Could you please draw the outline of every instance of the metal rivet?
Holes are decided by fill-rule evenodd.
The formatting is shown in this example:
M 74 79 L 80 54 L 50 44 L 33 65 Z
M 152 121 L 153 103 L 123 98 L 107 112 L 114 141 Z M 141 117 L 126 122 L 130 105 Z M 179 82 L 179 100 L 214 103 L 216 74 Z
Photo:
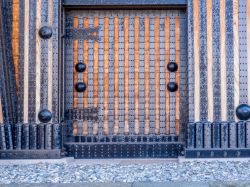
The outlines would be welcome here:
M 170 92 L 174 92 L 178 90 L 178 85 L 174 82 L 169 82 L 167 86 L 168 91 Z
M 43 123 L 48 123 L 52 118 L 52 114 L 49 110 L 45 109 L 44 109 L 40 111 L 38 115 L 38 119 Z
M 246 120 L 250 119 L 250 106 L 249 106 L 246 104 L 240 104 L 236 109 L 236 116 L 241 120 Z
M 84 63 L 77 63 L 75 66 L 76 71 L 79 72 L 84 72 L 86 69 L 86 64 Z
M 167 66 L 168 71 L 173 72 L 177 71 L 178 67 L 178 65 L 176 63 L 172 62 L 170 62 Z
M 76 91 L 79 92 L 84 92 L 85 91 L 87 86 L 86 85 L 86 84 L 82 82 L 78 82 L 75 86 Z
M 44 39 L 48 39 L 51 38 L 52 34 L 52 29 L 48 26 L 44 26 L 40 28 L 39 32 L 39 36 Z

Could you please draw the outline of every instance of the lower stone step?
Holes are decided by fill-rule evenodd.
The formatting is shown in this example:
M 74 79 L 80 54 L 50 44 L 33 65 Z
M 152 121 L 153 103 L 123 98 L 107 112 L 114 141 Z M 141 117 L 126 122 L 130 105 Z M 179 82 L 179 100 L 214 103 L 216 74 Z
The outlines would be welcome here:
M 233 149 L 227 148 L 229 149 L 216 148 L 218 149 L 186 149 L 185 152 L 185 157 L 188 158 L 239 158 L 250 157 L 250 149 L 248 148 L 237 148 Z
M 0 159 L 57 159 L 61 158 L 61 150 L 59 149 L 52 149 L 50 150 L 0 150 Z

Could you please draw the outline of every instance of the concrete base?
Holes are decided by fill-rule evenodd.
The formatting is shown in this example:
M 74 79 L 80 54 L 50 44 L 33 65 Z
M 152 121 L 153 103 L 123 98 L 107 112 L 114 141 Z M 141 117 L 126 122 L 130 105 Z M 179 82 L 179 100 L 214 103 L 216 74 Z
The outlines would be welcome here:
M 1 150 L 0 153 L 0 159 L 57 159 L 61 158 L 61 150 L 59 149 L 54 149 L 50 150 Z

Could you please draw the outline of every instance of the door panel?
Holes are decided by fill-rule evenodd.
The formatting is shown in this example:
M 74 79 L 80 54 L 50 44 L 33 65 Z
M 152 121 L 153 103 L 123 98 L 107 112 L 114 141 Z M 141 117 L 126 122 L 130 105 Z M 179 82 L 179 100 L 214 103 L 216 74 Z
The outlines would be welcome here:
M 65 119 L 68 119 L 68 135 L 72 138 L 67 141 L 75 141 L 74 137 L 80 137 L 93 136 L 97 137 L 118 136 L 169 136 L 178 137 L 185 130 L 183 125 L 187 120 L 188 97 L 187 88 L 186 29 L 186 15 L 184 10 L 117 10 L 97 11 L 75 10 L 66 12 L 65 62 L 64 66 L 65 84 Z

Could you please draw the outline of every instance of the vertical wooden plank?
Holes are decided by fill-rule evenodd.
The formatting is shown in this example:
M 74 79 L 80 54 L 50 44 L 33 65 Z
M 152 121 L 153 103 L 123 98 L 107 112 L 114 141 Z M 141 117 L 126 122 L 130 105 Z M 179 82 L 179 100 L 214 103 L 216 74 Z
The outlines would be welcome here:
M 119 133 L 119 19 L 116 15 L 116 17 L 114 17 L 114 133 L 115 135 Z
M 94 81 L 94 107 L 98 107 L 98 59 L 99 61 L 98 56 L 99 45 L 98 41 L 94 41 L 94 73 L 93 77 Z M 95 17 L 94 20 L 94 27 L 98 27 L 99 25 L 99 21 L 98 17 Z M 97 34 L 96 32 L 95 34 Z
M 24 16 L 24 85 L 24 92 L 23 103 L 24 101 L 23 108 L 23 121 L 24 123 L 28 123 L 28 115 L 29 111 L 28 100 L 30 98 L 26 97 L 28 96 L 29 81 L 28 83 L 28 76 L 29 70 L 28 72 L 29 66 L 29 0 L 25 0 L 24 3 L 25 3 Z
M 212 138 L 213 136 L 212 141 L 212 147 L 215 148 L 220 148 L 220 138 L 221 140 L 220 136 L 221 138 L 220 127 L 220 123 L 216 122 L 215 122 L 213 123 L 212 124 Z
M 52 18 L 53 16 L 52 26 L 52 30 L 54 34 L 53 34 L 51 39 L 52 41 L 53 61 L 52 72 L 52 87 L 53 91 L 52 105 L 52 124 L 60 122 L 60 114 L 62 110 L 58 106 L 58 102 L 59 104 L 61 99 L 62 98 L 58 97 L 58 91 L 61 87 L 58 82 L 58 77 L 60 77 L 59 64 L 61 68 L 61 56 L 62 52 L 61 48 L 59 48 L 61 41 L 58 39 L 61 31 L 61 18 L 60 20 L 61 13 L 60 15 L 61 10 L 61 6 L 57 6 L 60 5 L 60 1 L 56 0 L 53 0 L 53 13 Z M 62 18 L 65 19 L 65 18 L 66 17 Z
M 144 68 L 145 73 L 144 77 L 144 81 L 145 87 L 144 85 L 145 91 L 145 116 L 144 114 L 145 119 L 144 121 L 145 123 L 144 134 L 149 134 L 149 100 L 149 66 L 149 18 L 150 17 L 146 16 L 144 21 L 145 29 L 145 36 L 144 43 L 145 47 L 144 62 L 145 63 Z
M 221 148 L 225 149 L 228 148 L 229 148 L 229 126 L 227 122 L 222 122 L 221 125 L 221 130 L 220 128 L 221 132 Z
M 176 129 L 176 135 L 179 135 L 180 123 L 180 70 L 178 71 L 176 73 L 176 82 L 179 88 L 178 89 L 176 92 L 175 102 L 176 120 L 176 126 L 175 131 Z M 176 63 L 180 69 L 180 18 L 181 17 L 177 16 L 175 18 L 175 59 Z
M 36 119 L 36 123 L 39 123 L 38 114 L 40 110 L 41 100 L 40 102 L 41 96 L 40 98 L 41 86 L 41 40 L 39 34 L 39 30 L 41 26 L 41 0 L 37 0 L 36 9 Z
M 84 62 L 86 65 L 86 69 L 84 74 L 83 81 L 87 86 L 86 89 L 83 94 L 83 106 L 84 108 L 88 107 L 88 40 L 84 40 L 83 44 L 84 46 L 84 54 L 83 52 L 84 58 Z M 83 23 L 84 28 L 88 28 L 89 24 L 88 23 L 88 18 L 84 18 Z
M 212 124 L 208 122 L 203 124 L 204 126 L 204 148 L 208 148 L 207 149 L 211 148 L 211 144 L 212 132 Z
M 109 71 L 109 53 L 108 55 L 109 49 L 109 19 L 110 18 L 106 17 L 104 19 L 104 90 L 104 101 L 103 105 L 104 109 L 104 126 L 103 130 L 105 135 L 107 135 L 109 134 L 108 121 L 108 104 L 109 98 L 108 94 L 109 80 L 109 75 L 108 77 Z
M 225 12 L 225 0 L 220 0 L 220 47 L 221 45 L 220 52 L 220 68 L 221 72 L 220 76 L 221 82 L 221 119 L 222 121 L 226 121 L 227 119 L 227 94 L 226 90 L 227 90 L 226 66 L 226 30 L 225 19 L 226 21 Z
M 239 59 L 239 19 L 238 21 L 239 15 L 239 9 L 238 0 L 233 0 L 233 34 L 234 40 L 233 38 L 234 44 L 234 107 L 235 109 L 238 107 L 239 103 L 240 96 L 239 95 Z M 237 121 L 238 119 L 235 113 L 235 120 Z
M 125 118 L 124 133 L 127 134 L 129 133 L 129 18 L 130 17 L 126 16 L 124 18 L 124 88 L 125 110 Z
M 214 104 L 213 97 L 213 55 L 212 51 L 213 37 L 212 31 L 213 33 L 212 26 L 212 0 L 208 0 L 207 3 L 207 89 L 208 99 L 207 97 L 208 103 L 208 121 L 213 121 L 213 102 Z
M 155 134 L 159 134 L 160 126 L 160 105 L 159 107 L 160 100 L 159 102 L 160 96 L 160 56 L 159 52 L 160 48 L 159 35 L 159 17 L 156 16 L 154 19 L 154 27 L 155 31 L 154 35 L 155 39 L 154 45 L 155 49 Z
M 237 146 L 237 123 L 235 122 L 230 122 L 229 125 L 229 147 L 232 148 L 236 148 Z
M 194 31 L 194 119 L 195 121 L 199 121 L 200 119 L 200 69 L 200 61 L 199 57 L 200 53 L 200 42 L 199 23 L 199 0 L 194 0 L 193 3 L 193 9 L 194 15 L 193 13 L 194 19 L 193 17 L 194 28 L 193 33 Z
M 195 134 L 195 140 L 196 148 L 203 148 L 204 144 L 204 124 L 200 122 L 199 122 L 195 124 L 195 131 L 196 129 Z
M 78 93 L 75 88 L 75 86 L 78 81 L 78 74 L 75 68 L 75 66 L 78 62 L 78 41 L 79 40 L 75 39 L 73 41 L 73 91 L 74 89 L 73 94 L 73 108 L 77 108 L 78 106 Z M 74 28 L 78 28 L 78 17 L 74 17 L 73 22 L 73 26 Z
M 98 41 L 95 41 L 94 44 L 94 73 L 93 77 L 94 83 L 94 107 L 97 108 L 98 106 L 98 80 L 99 82 L 98 77 L 98 66 L 99 68 L 98 62 L 99 60 L 98 55 L 99 45 Z M 96 121 L 94 121 L 93 128 L 93 134 L 96 135 L 98 134 L 98 122 Z M 94 27 L 98 27 L 99 25 L 99 21 L 98 17 L 95 17 L 94 20 Z M 96 32 L 95 34 L 97 34 Z
M 13 15 L 12 24 L 12 51 L 13 57 L 14 71 L 15 77 L 16 89 L 18 89 L 18 69 L 19 47 L 19 0 L 13 0 L 12 9 L 12 17 Z
M 247 86 L 248 100 L 248 104 L 250 104 L 250 1 L 248 0 L 246 1 L 247 11 L 246 19 L 247 33 L 247 76 L 248 74 L 247 79 L 247 80 L 248 88 Z
M 166 65 L 165 72 L 165 79 L 166 83 L 165 84 L 167 85 L 169 81 L 169 73 L 167 69 L 167 65 L 169 64 L 170 60 L 170 19 L 169 17 L 165 17 L 165 61 Z M 166 96 L 166 105 L 165 103 L 166 110 L 165 108 L 166 112 L 165 114 L 166 116 L 166 134 L 170 134 L 170 114 L 169 116 L 170 108 L 170 95 L 168 90 L 166 86 L 165 92 Z
M 83 82 L 87 85 L 86 89 L 83 94 L 83 106 L 84 108 L 88 107 L 88 66 L 89 62 L 87 61 L 89 61 L 88 57 L 89 55 L 88 44 L 88 40 L 84 40 L 83 42 L 84 48 L 84 54 L 83 52 L 84 58 L 84 63 L 86 64 L 86 68 L 85 73 L 83 78 Z M 82 125 L 83 125 L 82 133 L 84 136 L 88 135 L 88 121 L 89 120 L 85 119 Z M 83 21 L 83 26 L 84 28 L 88 28 L 89 27 L 89 23 L 88 18 L 85 17 Z
M 139 128 L 139 40 L 140 34 L 139 36 L 140 28 L 140 18 L 137 16 L 135 16 L 134 21 L 134 98 L 135 112 L 134 116 L 135 115 L 134 119 L 135 121 L 135 134 L 139 134 L 140 129 Z
M 52 93 L 53 87 L 52 89 L 53 77 L 53 48 L 52 43 L 53 41 L 51 37 L 48 41 L 48 110 L 52 112 L 52 99 L 53 97 Z M 48 3 L 48 23 L 51 28 L 53 28 L 53 18 L 54 20 L 53 13 L 53 0 L 49 0 Z

